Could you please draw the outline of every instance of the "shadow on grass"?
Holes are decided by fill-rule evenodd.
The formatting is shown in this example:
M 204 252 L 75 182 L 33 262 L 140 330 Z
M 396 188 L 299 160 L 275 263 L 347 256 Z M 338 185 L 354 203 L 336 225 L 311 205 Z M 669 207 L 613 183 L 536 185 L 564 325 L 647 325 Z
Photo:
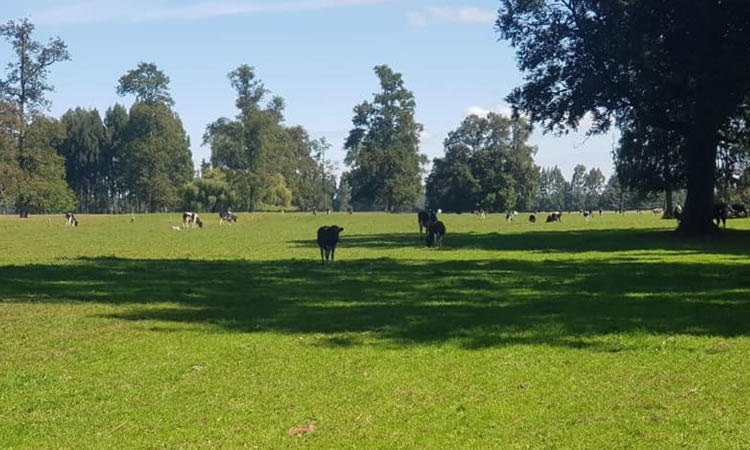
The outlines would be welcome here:
M 0 266 L 0 302 L 91 302 L 123 306 L 120 312 L 106 316 L 119 320 L 154 322 L 154 331 L 164 328 L 164 322 L 210 325 L 229 332 L 271 331 L 286 334 L 321 334 L 323 345 L 346 347 L 358 344 L 362 331 L 390 345 L 437 344 L 449 341 L 468 349 L 507 345 L 551 345 L 605 351 L 625 351 L 606 336 L 624 332 L 729 336 L 747 335 L 750 325 L 750 278 L 745 264 L 661 263 L 616 260 L 606 263 L 582 262 L 495 260 L 428 262 L 382 259 L 342 261 L 331 267 L 322 267 L 311 261 L 286 260 L 271 262 L 171 260 L 134 260 L 110 258 L 81 259 L 67 265 Z
M 453 233 L 449 231 L 443 239 L 444 250 L 472 249 L 549 252 L 582 252 L 589 251 L 610 252 L 640 250 L 663 250 L 687 253 L 750 255 L 750 230 L 723 230 L 709 237 L 687 239 L 674 231 L 656 230 L 645 230 L 641 228 L 632 230 L 615 229 L 577 230 L 548 230 L 517 233 Z M 382 249 L 411 247 L 418 248 L 425 247 L 424 238 L 420 238 L 417 233 L 394 233 L 390 234 L 356 235 L 342 235 L 339 246 L 353 248 L 360 247 Z M 302 247 L 317 248 L 317 244 L 314 239 L 292 241 L 292 244 Z M 553 227 L 559 224 L 546 224 Z

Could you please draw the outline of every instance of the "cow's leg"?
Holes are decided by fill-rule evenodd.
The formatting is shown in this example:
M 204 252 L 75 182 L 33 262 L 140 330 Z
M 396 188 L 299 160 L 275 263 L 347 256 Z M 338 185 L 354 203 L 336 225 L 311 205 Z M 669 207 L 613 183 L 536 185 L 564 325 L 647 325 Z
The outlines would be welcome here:
M 330 263 L 330 259 L 331 249 L 330 247 L 326 247 L 325 250 L 325 258 L 327 263 Z
M 324 254 L 324 250 L 323 246 L 320 246 L 321 264 L 325 264 Z
M 332 265 L 334 261 L 335 247 L 332 247 L 331 250 L 331 252 L 330 259 Z

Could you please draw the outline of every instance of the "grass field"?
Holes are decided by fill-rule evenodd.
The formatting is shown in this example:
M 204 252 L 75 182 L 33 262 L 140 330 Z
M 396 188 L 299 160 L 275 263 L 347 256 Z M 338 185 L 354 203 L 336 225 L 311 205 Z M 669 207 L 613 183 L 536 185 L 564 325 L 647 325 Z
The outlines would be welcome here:
M 29 218 L 0 217 L 0 448 L 595 448 L 748 448 L 750 444 L 750 219 L 729 220 L 729 230 L 710 239 L 683 240 L 670 231 L 676 225 L 651 214 L 605 215 L 586 222 L 577 214 L 563 216 L 563 224 L 528 223 L 525 214 L 508 224 L 500 214 L 483 221 L 472 215 L 441 215 L 448 229 L 443 249 L 426 249 L 417 237 L 416 215 L 358 214 L 311 215 L 240 214 L 237 225 L 218 227 L 218 217 L 210 216 L 204 229 L 172 231 L 180 215 L 124 216 L 80 216 L 80 228 L 64 228 L 62 216 Z M 334 223 L 344 227 L 335 266 L 322 267 L 314 240 L 316 227 Z M 312 425 L 315 431 L 291 436 L 290 429 Z

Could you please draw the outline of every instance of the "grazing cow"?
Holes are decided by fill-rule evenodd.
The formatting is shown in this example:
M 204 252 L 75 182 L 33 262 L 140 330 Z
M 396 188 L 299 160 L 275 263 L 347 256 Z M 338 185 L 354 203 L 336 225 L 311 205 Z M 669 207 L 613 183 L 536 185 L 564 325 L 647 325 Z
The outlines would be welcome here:
M 744 204 L 736 203 L 731 205 L 731 208 L 734 212 L 736 217 L 747 217 L 748 215 L 748 211 Z
M 445 225 L 440 221 L 435 221 L 428 226 L 426 238 L 426 246 L 431 247 L 436 244 L 438 247 L 442 247 L 442 237 L 445 235 L 446 231 Z
M 518 215 L 518 212 L 514 210 L 509 210 L 506 214 L 506 221 L 508 222 L 512 222 L 514 217 Z
M 716 226 L 719 227 L 721 222 L 726 229 L 726 222 L 728 214 L 728 208 L 726 203 L 722 203 L 720 204 L 715 204 L 713 209 L 713 213 L 714 221 L 716 222 Z
M 598 210 L 599 216 L 602 216 L 603 214 L 603 208 L 600 207 Z
M 348 207 L 347 210 L 348 214 L 351 215 L 353 214 L 353 209 L 352 207 Z
M 428 230 L 430 225 L 431 224 L 437 221 L 437 217 L 435 213 L 430 211 L 418 211 L 418 218 L 419 232 L 420 238 L 422 235 L 422 229 L 424 228 Z
M 343 227 L 339 227 L 335 225 L 330 226 L 323 226 L 318 229 L 317 234 L 317 242 L 320 248 L 321 258 L 321 263 L 326 264 L 330 256 L 330 263 L 334 263 L 334 257 L 335 249 L 339 239 L 339 235 L 344 229 Z
M 655 214 L 662 214 L 664 212 L 663 209 L 664 208 L 655 208 L 651 211 Z
M 72 212 L 66 212 L 64 216 L 65 218 L 65 226 L 71 226 L 76 227 L 78 226 L 78 222 L 76 217 L 74 213 Z
M 585 220 L 588 221 L 592 218 L 593 214 L 592 211 L 588 210 L 587 211 L 583 211 L 583 215 Z
M 312 213 L 313 215 L 317 215 L 317 207 L 313 207 L 312 209 Z
M 183 225 L 182 223 L 183 228 L 194 227 L 197 225 L 199 228 L 203 228 L 203 222 L 199 217 L 197 213 L 191 212 L 184 212 L 183 215 Z
M 481 220 L 485 220 L 487 216 L 485 211 L 483 210 L 481 210 L 480 213 L 480 218 Z
M 683 211 L 681 205 L 677 204 L 673 207 L 672 216 L 672 217 L 676 219 L 679 223 L 681 220 Z
M 529 216 L 529 221 L 530 223 L 534 223 L 536 222 L 536 218 L 533 214 Z
M 546 221 L 547 223 L 554 222 L 561 222 L 561 212 L 552 212 L 547 216 Z
M 226 222 L 227 223 L 231 225 L 232 222 L 237 222 L 237 216 L 230 211 L 224 211 L 219 213 L 220 220 L 219 224 L 221 225 Z

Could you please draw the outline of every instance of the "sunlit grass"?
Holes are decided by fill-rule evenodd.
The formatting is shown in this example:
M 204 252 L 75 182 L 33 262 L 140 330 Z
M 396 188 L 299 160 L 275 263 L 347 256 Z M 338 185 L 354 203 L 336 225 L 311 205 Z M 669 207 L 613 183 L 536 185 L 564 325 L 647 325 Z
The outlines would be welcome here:
M 64 228 L 62 217 L 0 218 L 0 448 L 246 447 L 554 448 L 741 448 L 750 442 L 750 417 L 746 405 L 750 383 L 750 219 L 729 220 L 729 231 L 706 239 L 684 240 L 670 232 L 675 224 L 650 214 L 605 215 L 586 222 L 578 214 L 564 215 L 562 224 L 528 223 L 524 214 L 507 224 L 502 216 L 442 215 L 448 229 L 443 249 L 426 249 L 417 236 L 416 215 L 358 214 L 311 215 L 241 214 L 236 226 L 221 226 L 209 215 L 205 229 L 171 231 L 180 215 L 126 216 L 81 216 L 78 229 Z M 344 226 L 334 266 L 321 266 L 314 231 L 323 224 Z M 315 424 L 314 432 L 291 437 L 290 428 Z

